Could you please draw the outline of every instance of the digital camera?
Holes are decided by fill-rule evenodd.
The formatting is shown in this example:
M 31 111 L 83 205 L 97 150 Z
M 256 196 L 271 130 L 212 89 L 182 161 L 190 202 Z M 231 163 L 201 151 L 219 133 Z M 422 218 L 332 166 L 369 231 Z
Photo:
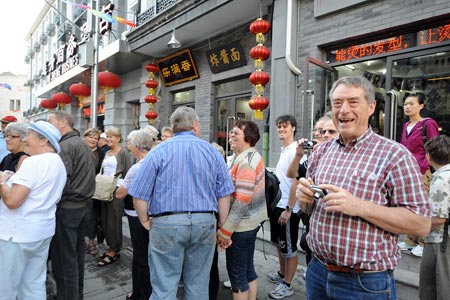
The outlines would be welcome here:
M 316 185 L 311 185 L 310 188 L 314 193 L 314 198 L 317 199 L 325 197 L 327 195 L 327 191 L 326 190 L 321 188 Z
M 305 150 L 309 150 L 313 149 L 313 146 L 317 143 L 314 141 L 307 141 L 303 143 L 303 149 Z

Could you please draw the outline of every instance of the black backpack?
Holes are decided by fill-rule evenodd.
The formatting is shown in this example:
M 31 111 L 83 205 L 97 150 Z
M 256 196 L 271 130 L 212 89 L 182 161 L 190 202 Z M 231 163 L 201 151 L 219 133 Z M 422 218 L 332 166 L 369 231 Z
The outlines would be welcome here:
M 265 169 L 265 194 L 267 210 L 268 216 L 270 216 L 281 198 L 282 194 L 279 186 L 280 182 L 276 174 L 266 168 Z M 252 153 L 248 153 L 248 158 L 249 164 L 252 159 L 255 152 L 250 152 Z
M 282 196 L 281 190 L 279 186 L 280 182 L 277 176 L 272 172 L 266 168 L 265 171 L 265 193 L 267 209 L 267 212 L 269 216 L 272 214 Z

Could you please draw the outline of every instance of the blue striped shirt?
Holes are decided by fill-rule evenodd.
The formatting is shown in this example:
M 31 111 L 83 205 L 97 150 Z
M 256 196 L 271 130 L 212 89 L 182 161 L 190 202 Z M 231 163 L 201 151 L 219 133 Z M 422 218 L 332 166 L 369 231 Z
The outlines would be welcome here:
M 190 130 L 175 134 L 173 138 L 167 140 L 152 149 L 143 161 L 141 167 L 134 180 L 129 190 L 129 194 L 136 198 L 149 202 L 149 214 L 154 215 L 167 212 L 202 211 L 218 211 L 218 198 L 233 194 L 234 188 L 225 161 L 217 149 L 205 141 L 197 137 Z

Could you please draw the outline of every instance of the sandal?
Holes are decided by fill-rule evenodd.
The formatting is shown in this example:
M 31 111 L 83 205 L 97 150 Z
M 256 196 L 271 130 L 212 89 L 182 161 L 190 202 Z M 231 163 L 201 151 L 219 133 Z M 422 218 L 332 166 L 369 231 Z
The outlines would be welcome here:
M 118 252 L 117 254 L 113 256 L 107 255 L 102 259 L 98 262 L 97 266 L 102 267 L 109 265 L 115 262 L 119 257 L 120 259 L 120 255 Z
M 98 254 L 98 250 L 96 246 L 95 245 L 91 245 L 90 247 L 89 245 L 87 250 L 90 255 L 95 256 Z

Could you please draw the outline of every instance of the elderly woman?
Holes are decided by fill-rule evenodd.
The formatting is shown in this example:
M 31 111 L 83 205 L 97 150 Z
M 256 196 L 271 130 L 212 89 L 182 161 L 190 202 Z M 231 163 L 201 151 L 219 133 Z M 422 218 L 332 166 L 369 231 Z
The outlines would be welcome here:
M 267 213 L 265 195 L 265 167 L 261 156 L 254 147 L 260 137 L 259 128 L 254 122 L 245 120 L 238 120 L 231 132 L 230 146 L 235 154 L 230 166 L 230 174 L 236 191 L 232 194 L 230 214 L 224 224 L 219 224 L 218 237 L 219 247 L 226 248 L 226 265 L 231 284 L 234 299 L 247 299 L 255 300 L 257 291 L 257 275 L 254 269 L 254 254 L 256 237 L 260 223 L 268 218 Z
M 107 244 L 109 248 L 101 257 L 101 259 L 97 265 L 101 267 L 106 266 L 116 261 L 120 256 L 119 252 L 122 246 L 122 224 L 123 208 L 124 204 L 122 200 L 115 197 L 111 202 L 103 202 L 101 210 L 102 212 L 102 225 Z M 110 149 L 105 155 L 103 160 L 101 169 L 103 173 L 108 176 L 121 176 L 121 179 L 125 177 L 131 165 L 131 160 L 126 150 L 123 149 L 120 145 L 122 138 L 120 130 L 115 127 L 109 127 L 106 131 L 108 145 Z
M 61 137 L 59 130 L 48 122 L 40 121 L 29 125 L 24 141 L 25 145 L 25 151 L 31 156 L 22 162 L 22 166 L 12 177 L 6 172 L 0 172 L 0 192 L 1 196 L 0 205 L 0 236 L 0 294 L 2 299 L 46 299 L 46 290 L 45 286 L 46 274 L 46 265 L 51 239 L 55 232 L 55 218 L 56 204 L 60 199 L 67 177 L 65 167 L 58 153 L 60 149 L 58 142 Z
M 145 300 L 149 299 L 152 290 L 150 282 L 150 277 L 148 261 L 148 254 L 149 232 L 141 224 L 137 214 L 134 209 L 132 197 L 128 196 L 128 189 L 140 167 L 143 160 L 153 146 L 153 136 L 146 130 L 134 130 L 128 135 L 127 144 L 127 148 L 136 159 L 136 163 L 129 169 L 127 174 L 116 191 L 116 198 L 120 199 L 124 199 L 125 211 L 128 219 L 133 250 L 132 269 L 132 285 L 133 289 L 131 294 L 127 295 L 126 299 Z
M 102 244 L 103 240 L 103 232 L 101 224 L 101 202 L 95 199 L 92 199 L 89 204 L 89 210 L 86 222 L 86 235 L 88 238 L 88 247 L 87 251 L 93 256 L 97 255 L 98 251 L 94 241 L 94 240 L 97 235 L 97 242 Z M 85 144 L 92 150 L 96 170 L 96 174 L 98 174 L 104 157 L 104 152 L 102 152 L 98 146 L 98 142 L 100 137 L 101 132 L 95 128 L 90 128 L 85 131 L 83 135 Z
M 7 170 L 15 172 L 19 169 L 21 164 L 23 160 L 29 156 L 24 151 L 25 144 L 23 140 L 26 134 L 27 125 L 22 123 L 9 123 L 5 129 L 5 138 L 7 149 L 10 153 L 4 157 L 0 164 L 0 170 L 3 171 Z

